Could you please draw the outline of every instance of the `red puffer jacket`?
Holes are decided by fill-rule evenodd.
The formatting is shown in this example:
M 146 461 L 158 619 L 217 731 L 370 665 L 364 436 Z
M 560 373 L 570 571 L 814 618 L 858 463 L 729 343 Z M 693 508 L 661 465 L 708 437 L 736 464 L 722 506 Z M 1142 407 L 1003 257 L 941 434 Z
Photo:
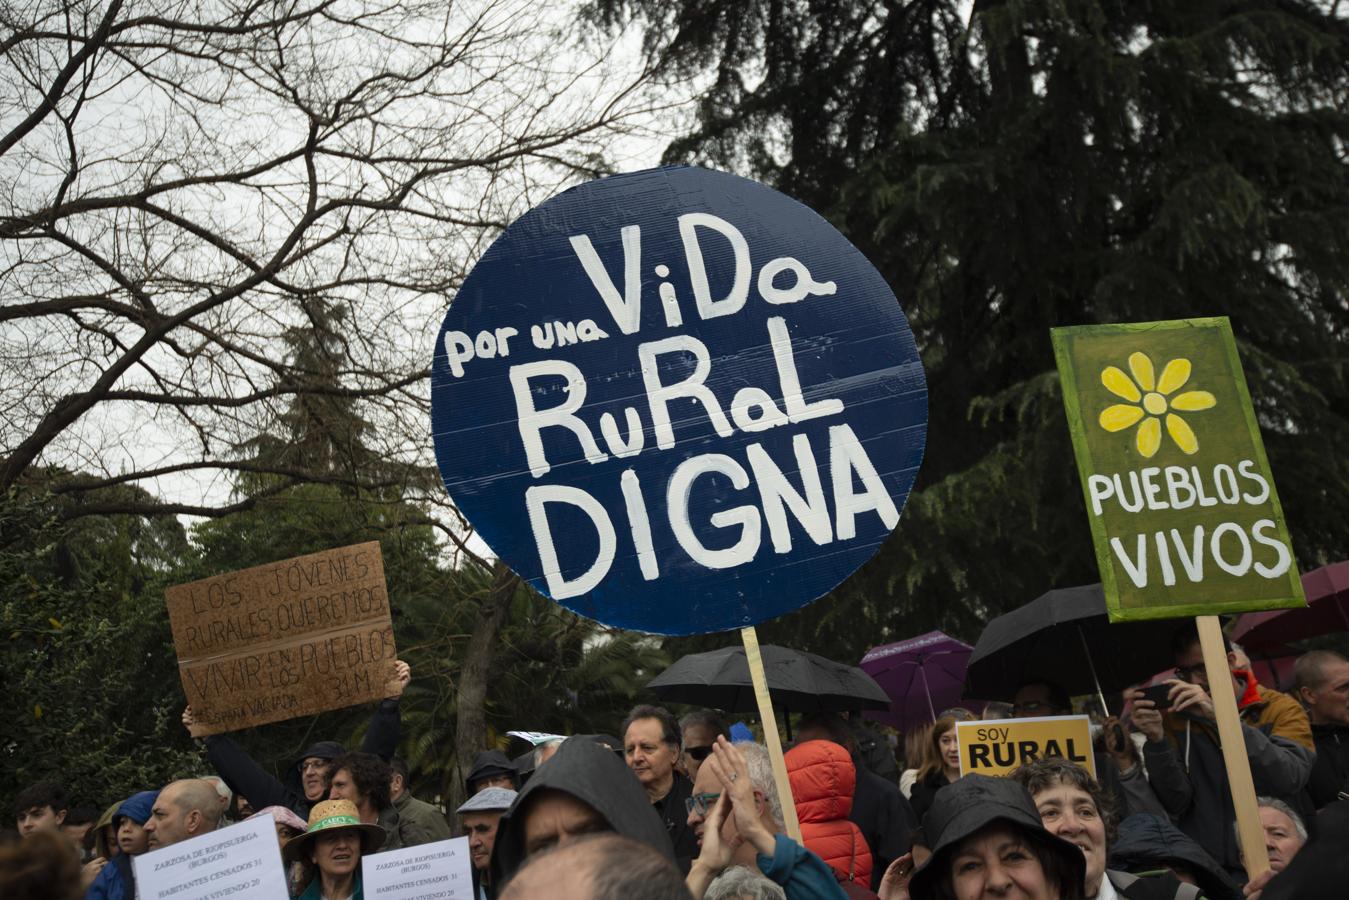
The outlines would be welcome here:
M 856 772 L 848 751 L 831 741 L 815 740 L 798 745 L 784 755 L 805 846 L 828 864 L 842 882 L 852 881 L 864 886 L 870 885 L 873 862 L 870 850 L 860 829 L 847 818 L 851 809 L 856 785 Z

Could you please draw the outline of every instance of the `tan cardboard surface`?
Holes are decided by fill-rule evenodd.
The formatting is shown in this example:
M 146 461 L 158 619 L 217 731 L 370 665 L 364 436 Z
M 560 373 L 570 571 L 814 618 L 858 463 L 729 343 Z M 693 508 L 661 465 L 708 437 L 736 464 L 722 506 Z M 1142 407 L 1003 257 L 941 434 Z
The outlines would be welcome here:
M 184 690 L 194 715 L 196 736 L 230 731 L 372 701 L 387 696 L 396 657 L 379 542 L 368 542 L 233 572 L 166 589 L 166 599 Z

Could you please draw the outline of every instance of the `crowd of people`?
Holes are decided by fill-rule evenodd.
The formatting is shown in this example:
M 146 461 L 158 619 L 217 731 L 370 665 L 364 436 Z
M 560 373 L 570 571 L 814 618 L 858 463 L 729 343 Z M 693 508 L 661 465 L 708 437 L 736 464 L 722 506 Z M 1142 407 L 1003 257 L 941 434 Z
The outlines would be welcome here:
M 362 900 L 361 858 L 373 853 L 467 836 L 475 896 L 481 900 L 604 898 L 802 900 L 809 898 L 1099 900 L 1146 898 L 1227 900 L 1342 897 L 1349 879 L 1349 661 L 1327 650 L 1298 658 L 1291 695 L 1258 682 L 1239 647 L 1229 646 L 1230 684 L 1209 684 L 1194 630 L 1181 628 L 1173 645 L 1175 672 L 1158 691 L 1126 690 L 1122 716 L 1098 716 L 1093 774 L 1065 758 L 1033 759 L 1002 779 L 961 773 L 956 723 L 976 713 L 955 707 L 903 739 L 903 766 L 862 721 L 826 712 L 801 720 L 784 761 L 802 841 L 790 837 L 769 751 L 709 709 L 677 718 L 659 705 L 634 707 L 614 735 L 592 734 L 549 739 L 515 760 L 490 747 L 476 757 L 463 785 L 467 799 L 451 811 L 411 794 L 407 764 L 394 755 L 400 732 L 399 695 L 412 673 L 400 662 L 395 693 L 376 707 L 359 751 L 329 740 L 313 743 L 278 780 L 224 734 L 203 739 L 211 771 L 143 790 L 99 810 L 73 804 L 56 780 L 31 785 L 14 800 L 15 829 L 0 844 L 0 897 L 129 900 L 138 896 L 132 858 L 250 817 L 269 817 L 277 830 L 290 896 L 307 900 Z M 1215 722 L 1212 691 L 1234 692 L 1271 870 L 1249 880 Z M 984 719 L 1070 714 L 1073 700 L 1055 683 L 1021 684 L 1011 705 L 988 704 Z

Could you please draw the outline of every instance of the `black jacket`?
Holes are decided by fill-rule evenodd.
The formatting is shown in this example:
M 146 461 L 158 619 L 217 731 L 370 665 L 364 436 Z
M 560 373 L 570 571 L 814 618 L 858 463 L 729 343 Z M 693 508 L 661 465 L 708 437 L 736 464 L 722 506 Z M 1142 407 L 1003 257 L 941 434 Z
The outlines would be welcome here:
M 912 811 L 917 821 L 923 825 L 937 792 L 950 784 L 947 780 L 943 772 L 939 770 L 921 780 L 914 782 L 909 799 Z M 931 840 L 933 836 L 929 834 L 927 839 Z
M 1320 809 L 1338 800 L 1341 792 L 1349 791 L 1349 726 L 1337 725 L 1313 725 L 1312 730 L 1317 752 L 1308 786 L 1308 790 L 1314 808 Z
M 614 832 L 649 845 L 673 860 L 674 854 L 670 836 L 638 779 L 615 754 L 590 740 L 572 738 L 563 742 L 554 756 L 536 770 L 500 819 L 491 862 L 491 883 L 502 886 L 515 872 L 527 856 L 523 832 L 522 811 L 527 811 L 530 801 L 539 792 L 549 788 L 569 794 L 597 811 Z
M 671 789 L 664 798 L 653 805 L 671 839 L 677 864 L 686 875 L 699 851 L 696 835 L 687 823 L 688 813 L 685 801 L 692 796 L 692 782 L 684 775 L 675 771 Z
M 1235 878 L 1244 876 L 1233 822 L 1235 815 L 1224 762 L 1214 725 L 1201 717 L 1171 713 L 1167 720 L 1168 739 L 1144 744 L 1144 756 L 1151 785 L 1158 799 L 1184 832 L 1194 839 Z M 1312 768 L 1313 754 L 1299 743 L 1243 723 L 1242 734 L 1256 792 L 1297 805 Z
M 211 764 L 232 790 L 246 798 L 255 810 L 277 805 L 289 808 L 306 821 L 312 803 L 305 796 L 300 775 L 300 766 L 304 759 L 314 757 L 332 760 L 346 751 L 340 743 L 329 741 L 318 742 L 305 751 L 287 771 L 284 784 L 265 770 L 225 733 L 205 737 L 205 746 Z M 386 699 L 379 704 L 372 716 L 361 748 L 362 752 L 372 753 L 387 761 L 393 757 L 399 738 L 401 719 L 398 701 Z
M 1239 887 L 1218 862 L 1195 841 L 1177 828 L 1169 819 L 1153 814 L 1135 814 L 1120 822 L 1117 835 L 1109 849 L 1109 869 L 1132 873 L 1152 873 L 1176 864 L 1193 874 L 1208 900 L 1241 900 L 1242 894 Z
M 856 786 L 852 805 L 848 819 L 858 826 L 867 842 L 873 859 L 871 890 L 876 891 L 889 864 L 910 850 L 910 835 L 917 825 L 917 818 L 912 807 L 894 783 L 870 771 L 854 757 L 856 773 Z

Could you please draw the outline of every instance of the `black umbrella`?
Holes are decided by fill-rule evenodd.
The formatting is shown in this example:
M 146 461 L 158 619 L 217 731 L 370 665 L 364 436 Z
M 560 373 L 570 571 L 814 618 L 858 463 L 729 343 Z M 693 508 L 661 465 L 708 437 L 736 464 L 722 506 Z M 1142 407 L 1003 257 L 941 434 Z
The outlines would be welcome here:
M 1172 665 L 1171 638 L 1181 623 L 1170 619 L 1110 624 L 1101 584 L 1096 584 L 1048 591 L 1030 603 L 990 621 L 981 634 L 970 657 L 966 674 L 966 695 L 989 700 L 1011 700 L 1021 685 L 1039 680 L 1059 684 L 1074 696 L 1094 691 L 1105 707 L 1103 689 L 1115 691 L 1147 680 L 1159 671 Z
M 761 650 L 770 696 L 775 706 L 785 711 L 804 712 L 863 710 L 889 710 L 890 699 L 870 675 L 860 669 L 812 654 L 772 645 L 762 645 Z M 719 709 L 730 712 L 758 710 L 743 646 L 736 646 L 682 657 L 646 685 L 662 700 Z

